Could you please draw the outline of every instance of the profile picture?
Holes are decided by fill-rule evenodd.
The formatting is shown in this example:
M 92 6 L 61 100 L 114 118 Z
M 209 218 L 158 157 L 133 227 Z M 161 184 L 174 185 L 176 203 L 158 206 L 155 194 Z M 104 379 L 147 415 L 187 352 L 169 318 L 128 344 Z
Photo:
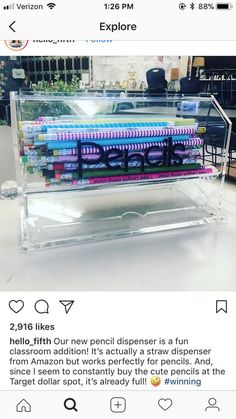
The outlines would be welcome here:
M 8 48 L 12 50 L 17 51 L 23 50 L 27 46 L 28 42 L 29 41 L 21 40 L 6 40 L 5 43 Z

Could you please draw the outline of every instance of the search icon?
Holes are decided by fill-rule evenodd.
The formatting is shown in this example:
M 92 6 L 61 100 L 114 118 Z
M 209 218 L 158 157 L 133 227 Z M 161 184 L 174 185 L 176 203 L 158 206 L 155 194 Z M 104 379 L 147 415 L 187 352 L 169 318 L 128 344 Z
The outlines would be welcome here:
M 76 407 L 76 403 L 75 399 L 71 398 L 67 398 L 64 402 L 64 405 L 65 409 L 70 410 L 75 410 L 76 412 L 78 411 Z

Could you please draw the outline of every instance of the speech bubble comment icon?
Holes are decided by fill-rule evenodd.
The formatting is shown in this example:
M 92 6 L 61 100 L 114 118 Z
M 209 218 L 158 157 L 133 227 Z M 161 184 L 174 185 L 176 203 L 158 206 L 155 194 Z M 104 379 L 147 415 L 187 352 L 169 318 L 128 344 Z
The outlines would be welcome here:
M 49 305 L 47 301 L 42 299 L 36 302 L 34 308 L 35 306 L 35 311 L 40 314 L 49 314 Z

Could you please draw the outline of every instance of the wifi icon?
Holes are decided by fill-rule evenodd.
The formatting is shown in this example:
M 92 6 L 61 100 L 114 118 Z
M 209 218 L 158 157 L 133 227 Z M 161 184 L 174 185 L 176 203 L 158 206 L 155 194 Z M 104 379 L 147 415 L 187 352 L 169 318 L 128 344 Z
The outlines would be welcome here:
M 47 6 L 51 9 L 52 9 L 57 5 L 54 3 L 48 3 Z

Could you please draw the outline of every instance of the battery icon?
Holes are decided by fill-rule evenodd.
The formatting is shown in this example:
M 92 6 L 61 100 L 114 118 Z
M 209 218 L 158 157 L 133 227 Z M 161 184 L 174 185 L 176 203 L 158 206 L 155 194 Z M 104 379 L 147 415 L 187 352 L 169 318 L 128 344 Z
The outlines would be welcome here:
M 219 10 L 231 10 L 233 6 L 231 3 L 217 3 L 216 5 L 216 9 Z

